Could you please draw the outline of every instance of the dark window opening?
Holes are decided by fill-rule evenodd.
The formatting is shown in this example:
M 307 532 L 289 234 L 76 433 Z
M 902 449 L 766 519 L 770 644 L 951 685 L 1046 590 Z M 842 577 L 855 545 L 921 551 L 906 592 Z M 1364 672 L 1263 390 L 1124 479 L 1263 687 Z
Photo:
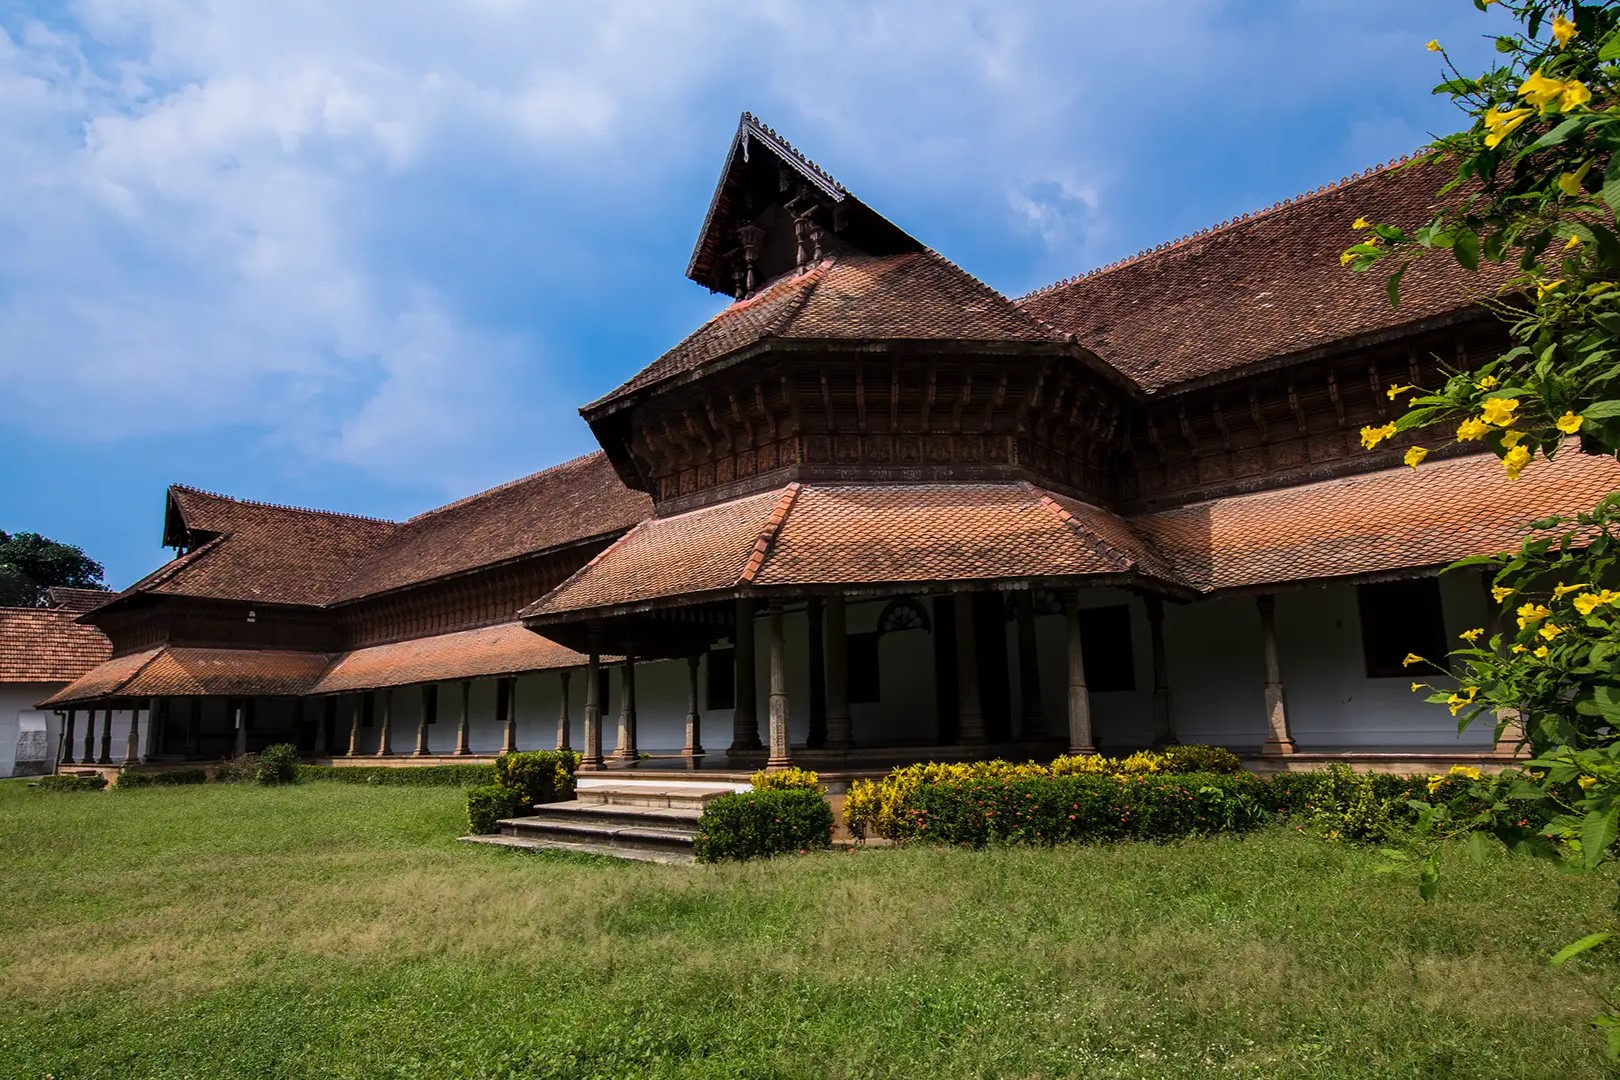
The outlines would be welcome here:
M 850 634 L 847 636 L 848 656 L 847 670 L 849 699 L 852 704 L 869 704 L 881 701 L 881 691 L 878 647 L 880 635 L 876 632 Z
M 1369 677 L 1407 677 L 1412 671 L 1402 663 L 1407 654 L 1415 654 L 1444 665 L 1448 647 L 1438 578 L 1430 578 L 1368 584 L 1356 587 L 1366 671 Z
M 735 650 L 731 648 L 710 650 L 706 659 L 706 709 L 711 710 L 728 710 L 736 708 L 736 671 Z
M 1133 691 L 1136 687 L 1130 613 L 1126 604 L 1082 609 L 1078 612 L 1085 674 L 1089 691 L 1096 693 Z
M 362 707 L 361 728 L 373 728 L 375 713 L 375 698 L 373 694 L 367 693 L 362 695 Z

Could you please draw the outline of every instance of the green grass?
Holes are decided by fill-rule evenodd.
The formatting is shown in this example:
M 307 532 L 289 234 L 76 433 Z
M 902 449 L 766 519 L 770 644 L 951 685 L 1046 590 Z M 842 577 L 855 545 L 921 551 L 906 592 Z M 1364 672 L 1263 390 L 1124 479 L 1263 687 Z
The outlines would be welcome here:
M 1277 830 L 1243 839 L 1042 851 L 870 850 L 743 865 L 672 867 L 529 855 L 456 844 L 462 809 L 457 790 L 314 785 L 283 789 L 222 786 L 50 795 L 5 782 L 0 800 L 0 1077 L 1214 1077 L 1584 1077 L 1604 1074 L 1598 1043 L 1587 1026 L 1616 970 L 1600 955 L 1551 971 L 1546 956 L 1608 918 L 1615 883 L 1502 856 L 1483 868 L 1451 858 L 1438 903 L 1421 906 L 1410 881 L 1374 874 L 1374 854 Z

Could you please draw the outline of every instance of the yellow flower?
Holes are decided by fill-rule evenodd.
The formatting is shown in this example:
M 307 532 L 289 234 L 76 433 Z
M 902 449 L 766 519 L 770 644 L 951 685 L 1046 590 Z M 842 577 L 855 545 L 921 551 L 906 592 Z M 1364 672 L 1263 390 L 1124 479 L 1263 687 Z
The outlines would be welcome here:
M 1473 704 L 1478 687 L 1462 687 L 1464 695 L 1453 694 L 1448 697 L 1447 702 L 1451 712 L 1455 716 L 1464 708 Z
M 1587 583 L 1580 583 L 1573 585 L 1565 585 L 1560 582 L 1553 590 L 1553 595 L 1554 599 L 1558 599 L 1572 592 L 1577 592 L 1588 587 Z
M 1415 693 L 1423 689 L 1427 688 L 1427 684 L 1416 682 L 1411 683 L 1411 691 Z
M 1387 396 L 1389 400 L 1393 401 L 1398 395 L 1407 391 L 1417 389 L 1417 386 L 1407 385 L 1400 385 L 1392 384 L 1387 391 Z
M 1426 45 L 1426 49 L 1431 52 L 1439 52 L 1443 50 L 1437 39 L 1429 41 Z
M 1461 777 L 1472 780 L 1478 780 L 1482 778 L 1481 771 L 1477 767 L 1462 765 L 1452 765 L 1448 771 L 1447 777 Z M 1478 688 L 1467 688 L 1475 691 Z
M 1542 645 L 1533 651 L 1532 655 L 1540 659 L 1546 659 L 1549 655 L 1550 651 L 1546 645 Z
M 1369 228 L 1371 223 L 1364 216 L 1356 218 L 1351 227 L 1355 230 L 1361 230 Z
M 1511 448 L 1518 445 L 1525 437 L 1524 433 L 1513 429 L 1507 429 L 1502 434 L 1502 442 L 1505 447 Z
M 1422 657 L 1414 653 L 1409 653 L 1404 657 L 1402 662 L 1403 666 L 1410 666 L 1414 664 L 1424 662 Z
M 1551 609 L 1538 603 L 1528 602 L 1517 608 L 1518 625 L 1521 630 L 1525 629 L 1528 625 L 1546 618 L 1552 614 Z
M 1498 604 L 1502 603 L 1514 594 L 1515 590 L 1504 586 L 1493 586 L 1490 591 L 1494 601 Z
M 1572 234 L 1566 242 L 1563 249 L 1567 251 L 1576 248 L 1583 242 L 1580 236 Z
M 1394 436 L 1396 432 L 1396 426 L 1394 421 L 1378 427 L 1365 426 L 1361 429 L 1360 434 L 1362 444 L 1365 449 L 1371 449 L 1377 446 L 1379 442 Z
M 1490 429 L 1484 421 L 1477 418 L 1469 418 L 1460 424 L 1456 433 L 1457 440 L 1461 442 L 1474 441 L 1482 438 Z
M 1472 644 L 1484 633 L 1483 628 L 1475 628 L 1463 632 L 1459 635 L 1460 639 Z
M 1424 448 L 1415 446 L 1408 449 L 1405 454 L 1403 460 L 1406 465 L 1414 469 L 1416 469 L 1427 456 L 1430 452 Z
M 1427 790 L 1432 795 L 1437 793 L 1444 782 L 1444 777 L 1440 775 L 1431 775 L 1427 781 Z M 1458 710 L 1453 709 L 1453 715 Z
M 1567 410 L 1555 423 L 1557 430 L 1568 435 L 1574 434 L 1580 430 L 1583 422 L 1583 417 Z
M 1349 250 L 1345 250 L 1341 255 L 1341 266 L 1347 266 L 1359 256 Z
M 1560 49 L 1566 47 L 1569 41 L 1577 35 L 1576 25 L 1570 20 L 1560 14 L 1553 17 L 1552 24 L 1552 34 Z
M 1591 94 L 1588 88 L 1578 80 L 1559 80 L 1546 77 L 1539 68 L 1521 84 L 1518 93 L 1533 107 L 1547 111 L 1554 111 L 1554 106 L 1560 110 L 1568 110 L 1591 100 Z
M 1588 776 L 1580 776 L 1577 781 L 1582 790 L 1588 790 L 1599 782 L 1596 777 Z
M 1576 597 L 1572 603 L 1576 610 L 1583 616 L 1590 616 L 1598 607 L 1613 604 L 1620 599 L 1620 593 L 1605 588 L 1593 593 L 1584 593 Z
M 1531 457 L 1529 449 L 1521 444 L 1510 449 L 1503 458 L 1502 463 L 1508 480 L 1517 480 L 1528 465 Z
M 1539 629 L 1538 633 L 1543 637 L 1549 641 L 1553 640 L 1564 631 L 1556 624 L 1549 621 Z
M 1562 174 L 1557 182 L 1558 189 L 1566 195 L 1572 197 L 1577 197 L 1582 194 L 1584 181 L 1587 174 L 1591 169 L 1596 159 L 1585 161 L 1576 171 Z
M 1560 99 L 1560 107 L 1566 111 L 1589 102 L 1592 96 L 1590 90 L 1582 83 L 1576 80 L 1569 80 L 1566 84 Z
M 1488 423 L 1501 427 L 1508 427 L 1513 421 L 1513 414 L 1520 402 L 1515 398 L 1492 398 L 1485 401 L 1481 407 L 1482 419 Z
M 1533 114 L 1533 110 L 1526 108 L 1501 110 L 1494 109 L 1486 113 L 1483 119 L 1487 130 L 1485 141 L 1486 148 L 1495 148 Z
M 1537 284 L 1538 301 L 1545 299 L 1548 294 L 1554 291 L 1564 283 L 1564 279 L 1559 279 L 1548 282 Z
M 1495 376 L 1487 375 L 1476 381 L 1476 388 L 1483 390 L 1488 390 L 1492 389 L 1498 385 L 1498 381 Z
M 1515 654 L 1521 654 L 1526 652 L 1526 647 L 1521 644 L 1514 644 L 1510 651 Z

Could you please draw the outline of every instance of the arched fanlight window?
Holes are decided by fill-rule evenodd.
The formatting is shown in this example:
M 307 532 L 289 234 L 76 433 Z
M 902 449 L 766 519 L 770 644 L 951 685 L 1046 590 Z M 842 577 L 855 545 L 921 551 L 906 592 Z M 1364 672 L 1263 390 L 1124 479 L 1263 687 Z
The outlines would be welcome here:
M 915 629 L 930 631 L 931 626 L 928 614 L 918 602 L 911 598 L 899 598 L 888 603 L 879 615 L 876 631 L 880 634 Z

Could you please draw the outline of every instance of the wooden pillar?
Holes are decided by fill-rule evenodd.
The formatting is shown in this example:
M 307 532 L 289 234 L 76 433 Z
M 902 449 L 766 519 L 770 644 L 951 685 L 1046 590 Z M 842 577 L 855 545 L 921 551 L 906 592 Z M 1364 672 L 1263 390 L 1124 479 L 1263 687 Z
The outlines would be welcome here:
M 1076 755 L 1097 753 L 1094 741 L 1088 687 L 1086 681 L 1079 611 L 1078 594 L 1070 592 L 1064 599 L 1067 650 L 1069 753 Z
M 683 756 L 689 760 L 704 756 L 704 751 L 701 741 L 701 716 L 699 704 L 699 677 L 700 657 L 695 655 L 687 658 L 688 674 L 689 707 L 687 716 Z
M 230 703 L 234 725 L 233 731 L 234 735 L 233 756 L 242 758 L 247 752 L 247 717 L 245 703 L 242 699 L 233 699 Z
M 363 691 L 355 695 L 351 717 L 351 723 L 346 756 L 353 757 L 358 755 L 359 734 L 365 699 L 365 692 Z
M 321 717 L 317 722 L 315 740 L 312 750 L 312 757 L 329 757 L 331 736 L 336 724 L 337 700 L 335 696 L 327 696 L 322 700 Z
M 1496 756 L 1510 759 L 1518 757 L 1526 742 L 1526 735 L 1520 710 L 1511 708 L 1503 708 L 1496 711 L 1497 721 L 1493 752 Z M 1484 592 L 1486 614 L 1484 624 L 1486 642 L 1501 632 L 1503 624 L 1502 606 L 1491 593 L 1493 575 L 1487 571 L 1481 574 L 1481 582 Z M 1480 647 L 1489 648 L 1488 643 Z
M 516 752 L 517 747 L 515 711 L 515 677 L 507 677 L 497 681 L 497 710 L 503 725 L 503 735 L 500 753 L 504 754 Z
M 828 718 L 825 677 L 824 603 L 820 597 L 811 597 L 808 602 L 806 614 L 807 622 L 809 677 L 809 723 L 806 747 L 816 749 L 824 748 L 828 737 Z
M 391 733 L 391 711 L 393 688 L 386 688 L 382 690 L 381 713 L 379 724 L 379 739 L 376 757 L 392 756 Z
M 1267 737 L 1261 749 L 1262 755 L 1285 755 L 1295 753 L 1296 747 L 1289 730 L 1286 711 L 1285 696 L 1277 648 L 1275 621 L 1275 600 L 1272 594 L 1263 594 L 1256 599 L 1260 615 L 1266 680 L 1264 695 L 1267 724 Z
M 469 737 L 470 711 L 470 696 L 472 680 L 464 679 L 460 682 L 461 696 L 460 712 L 458 722 L 456 746 L 454 752 L 455 756 L 470 756 Z
M 187 759 L 194 760 L 201 756 L 200 737 L 202 705 L 202 698 L 198 696 L 191 696 L 189 704 L 184 755 Z
M 112 765 L 111 752 L 111 731 L 114 708 L 109 704 L 104 711 L 100 748 L 96 764 Z
M 75 728 L 76 708 L 69 707 L 65 713 L 61 755 L 59 759 L 59 764 L 66 765 L 74 764 L 75 760 L 73 756 L 73 741 L 75 734 Z
M 600 659 L 597 641 L 593 635 L 588 656 L 584 714 L 584 745 L 581 766 L 587 768 L 601 768 L 603 764 L 601 746 L 599 690 L 600 686 Z
M 416 743 L 413 756 L 424 757 L 429 755 L 430 735 L 430 724 L 437 721 L 437 685 L 432 683 L 421 686 L 421 712 L 418 723 Z
M 841 593 L 828 596 L 826 603 L 825 636 L 827 719 L 827 749 L 848 750 L 853 744 L 848 694 L 848 653 L 845 599 Z
M 635 682 L 635 656 L 631 654 L 625 657 L 621 665 L 621 707 L 619 721 L 617 746 L 612 756 L 623 764 L 634 765 L 640 760 L 637 742 L 637 712 Z
M 973 594 L 969 592 L 959 592 L 954 595 L 957 679 L 958 683 L 959 715 L 958 743 L 972 745 L 986 743 L 986 736 L 980 699 Z
M 783 616 L 781 603 L 773 600 L 769 606 L 769 692 L 768 713 L 770 746 L 767 769 L 788 768 L 792 763 L 789 729 L 789 705 L 786 682 Z
M 571 673 L 567 668 L 559 672 L 560 702 L 559 706 L 556 750 L 571 751 L 571 720 L 569 702 L 569 688 Z
M 755 648 L 754 601 L 750 598 L 741 598 L 737 602 L 734 648 L 735 688 L 733 738 L 730 751 L 734 753 L 761 749 L 756 708 Z
M 129 728 L 126 743 L 126 750 L 123 765 L 128 767 L 139 763 L 141 757 L 140 748 L 140 739 L 141 735 L 140 720 L 141 702 L 135 701 L 131 703 Z M 149 710 L 148 717 L 149 724 L 151 714 Z
M 1144 598 L 1150 633 L 1150 645 L 1153 685 L 1152 694 L 1153 746 L 1159 748 L 1180 743 L 1172 722 L 1163 629 L 1164 607 L 1162 597 L 1150 595 Z
M 1020 738 L 1026 742 L 1045 739 L 1047 732 L 1040 687 L 1037 645 L 1035 631 L 1033 593 L 1025 588 L 1017 593 L 1015 599 L 1019 681 L 1021 704 Z

